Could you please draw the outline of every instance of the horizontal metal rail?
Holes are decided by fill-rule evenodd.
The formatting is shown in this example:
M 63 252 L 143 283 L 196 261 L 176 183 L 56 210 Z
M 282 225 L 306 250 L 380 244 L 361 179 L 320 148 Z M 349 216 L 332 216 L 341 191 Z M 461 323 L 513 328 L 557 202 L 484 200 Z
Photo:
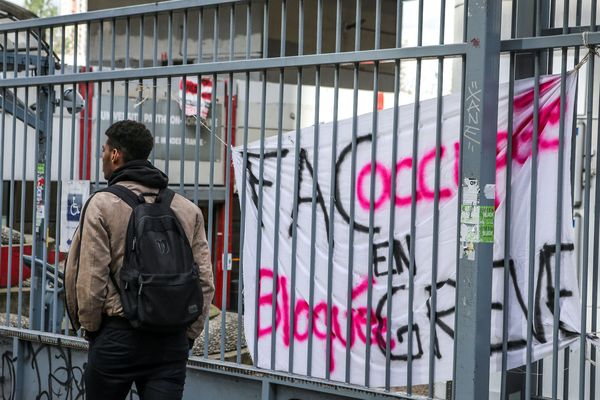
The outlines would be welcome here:
M 298 67 L 311 67 L 329 65 L 350 64 L 379 61 L 380 62 L 419 58 L 425 59 L 430 58 L 460 56 L 465 54 L 466 44 L 455 44 L 453 45 L 430 46 L 376 50 L 330 54 L 321 54 L 296 56 L 281 58 L 257 59 L 241 60 L 171 66 L 109 71 L 102 71 L 79 74 L 67 74 L 63 75 L 9 78 L 0 81 L 0 87 L 29 87 L 48 84 L 53 85 L 86 82 L 159 78 L 172 77 L 187 75 L 208 75 L 224 73 L 237 73 L 272 69 Z
M 33 28 L 50 28 L 64 25 L 81 24 L 88 22 L 96 22 L 99 20 L 117 18 L 124 18 L 145 15 L 157 14 L 194 9 L 205 7 L 220 6 L 231 4 L 243 4 L 248 3 L 243 1 L 221 0 L 179 0 L 132 6 L 67 15 L 37 19 L 23 20 L 0 24 L 0 32 L 11 32 L 20 31 Z

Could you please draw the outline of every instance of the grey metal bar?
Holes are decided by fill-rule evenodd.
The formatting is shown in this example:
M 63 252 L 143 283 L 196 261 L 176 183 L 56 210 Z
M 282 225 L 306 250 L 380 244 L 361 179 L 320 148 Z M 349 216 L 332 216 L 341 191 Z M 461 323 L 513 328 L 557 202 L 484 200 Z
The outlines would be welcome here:
M 398 145 L 399 92 L 400 88 L 400 75 L 401 67 L 400 60 L 396 60 L 394 72 L 394 109 L 392 135 L 392 166 L 390 183 L 391 187 L 390 193 L 396 193 L 397 187 L 397 181 L 396 177 L 397 171 Z M 394 201 L 390 201 L 390 220 L 388 228 L 388 244 L 387 289 L 386 298 L 391 299 L 393 295 L 392 287 L 393 285 L 393 253 L 395 214 L 396 205 Z M 391 334 L 392 302 L 388 300 L 386 306 L 386 329 L 385 352 L 386 361 L 385 368 L 385 390 L 390 392 L 391 386 Z M 396 1 L 396 47 L 401 47 L 403 1 Z M 432 396 L 432 390 L 429 395 Z
M 63 125 L 64 107 L 61 106 L 59 113 L 59 129 L 58 154 L 57 185 L 56 211 L 57 221 L 60 215 L 62 203 L 62 167 L 63 145 L 64 134 L 63 129 Z M 58 315 L 57 311 L 58 305 L 58 294 L 59 290 L 58 279 L 58 273 L 54 273 L 54 278 L 53 319 L 53 328 L 52 333 L 60 333 L 60 327 L 58 324 Z M 59 261 L 61 237 L 60 223 L 57 222 L 55 227 L 55 263 L 54 265 L 55 271 L 59 271 Z M 60 103 L 63 104 L 64 94 L 64 86 L 60 85 Z M 99 167 L 96 167 L 96 175 L 98 176 Z M 22 274 L 20 277 L 20 282 L 22 279 Z M 54 329 L 57 325 L 59 329 Z M 100 160 L 98 156 L 96 160 Z M 99 111 L 97 115 L 100 115 Z
M 243 303 L 242 305 L 244 282 L 243 276 L 244 270 L 244 249 L 246 228 L 245 223 L 246 206 L 247 170 L 248 154 L 247 150 L 248 142 L 249 102 L 250 96 L 250 74 L 246 72 L 245 81 L 244 118 L 242 178 L 241 200 L 240 231 L 239 275 L 238 288 L 238 305 L 237 303 L 238 317 L 237 346 L 236 364 L 241 364 L 242 328 Z M 251 7 L 251 2 L 246 5 L 246 58 L 249 58 L 251 43 L 252 22 Z
M 173 65 L 173 60 L 172 56 L 173 50 L 173 13 L 171 10 L 168 14 L 167 36 L 167 42 L 168 40 L 167 47 L 167 65 Z
M 330 379 L 332 354 L 332 334 L 333 268 L 334 263 L 333 254 L 333 245 L 335 238 L 335 234 L 334 219 L 330 217 L 328 231 L 328 243 L 327 290 L 327 309 L 326 324 L 327 328 L 326 343 L 325 379 Z M 335 192 L 336 183 L 335 178 L 335 168 L 337 153 L 338 121 L 339 95 L 339 85 L 340 65 L 334 65 L 334 88 L 333 111 L 333 121 L 330 172 L 330 189 L 332 193 Z M 337 53 L 341 48 L 341 35 L 342 23 L 341 19 L 342 7 L 341 0 L 337 0 L 336 7 L 336 36 L 335 47 Z M 329 209 L 329 215 L 333 217 L 335 202 L 334 196 L 330 196 Z
M 83 129 L 84 137 L 83 152 L 82 179 L 89 179 L 90 172 L 88 166 L 88 159 L 90 156 L 88 149 L 90 132 L 90 127 L 87 121 L 91 119 L 91 111 L 89 107 L 90 101 L 90 82 L 87 82 L 85 87 L 86 89 L 86 97 L 85 106 L 83 111 L 84 119 L 83 117 L 84 125 Z M 86 26 L 86 73 L 90 73 L 90 40 L 91 42 L 90 33 L 90 23 L 88 22 Z M 51 113 L 50 107 L 47 112 Z M 50 120 L 50 125 L 53 120 Z M 50 153 L 52 150 L 50 147 Z M 127 102 L 125 102 L 126 106 Z
M 297 150 L 295 154 L 299 154 L 300 142 L 302 91 L 302 77 L 303 75 L 301 67 L 297 71 L 297 81 L 296 88 L 297 92 L 296 101 L 296 109 L 295 122 Z M 298 9 L 298 55 L 302 55 L 304 51 L 304 0 L 299 0 Z M 295 315 L 296 293 L 296 257 L 292 257 L 290 292 L 290 306 L 289 315 Z M 290 318 L 289 336 L 290 340 L 288 355 L 289 360 L 288 365 L 288 372 L 293 373 L 294 369 L 295 330 L 295 318 Z M 291 254 L 296 254 L 297 229 L 298 207 L 298 193 L 294 196 L 295 208 L 295 216 L 293 225 L 292 242 L 292 250 Z M 295 189 L 299 189 L 298 185 L 295 185 Z
M 412 395 L 412 385 L 413 339 L 414 329 L 413 325 L 414 319 L 414 284 L 416 241 L 414 240 L 416 236 L 416 218 L 417 196 L 417 163 L 413 162 L 411 166 L 411 224 L 410 235 L 411 241 L 410 246 L 408 289 L 408 321 L 407 344 L 407 394 Z M 420 108 L 420 99 L 422 68 L 422 59 L 418 58 L 416 66 L 416 83 L 414 99 L 413 134 L 412 159 L 417 161 L 418 157 L 418 132 Z M 423 19 L 424 7 L 423 0 L 419 0 L 418 17 L 418 32 L 417 45 L 421 47 L 423 36 Z
M 597 315 L 598 305 L 599 249 L 599 242 L 596 238 L 600 238 L 600 207 L 595 206 L 594 209 L 594 237 L 592 272 L 592 304 L 591 323 L 590 332 L 597 332 L 597 327 L 598 313 Z M 591 360 L 589 372 L 590 376 L 589 399 L 591 400 L 596 398 L 596 368 L 595 363 L 597 359 L 597 354 L 596 349 L 592 346 L 590 357 Z M 585 396 L 585 386 L 580 384 L 579 388 L 580 400 Z M 595 199 L 600 198 L 600 185 L 595 185 Z M 596 156 L 596 171 L 599 171 L 600 163 L 600 158 Z M 594 0 L 593 4 L 594 16 L 596 9 L 596 0 Z M 600 138 L 600 126 L 598 126 L 596 135 Z M 597 108 L 600 116 L 600 102 Z M 586 186 L 591 183 L 586 180 Z M 585 371 L 580 369 L 580 373 L 585 373 Z M 587 153 L 586 158 L 592 153 Z M 587 326 L 583 324 L 580 326 L 584 327 Z
M 561 229 L 562 217 L 562 207 L 563 201 L 562 190 L 558 190 L 557 199 L 556 249 L 555 258 L 554 297 L 553 316 L 554 314 L 553 339 L 552 378 L 552 398 L 557 400 L 558 392 L 558 336 L 559 328 L 560 306 L 560 283 L 562 240 Z M 560 96 L 561 100 L 559 131 L 559 148 L 558 161 L 559 167 L 557 188 L 562 188 L 564 179 L 563 175 L 564 167 L 564 126 L 566 91 L 566 76 L 567 48 L 563 48 L 562 52 L 561 81 L 561 92 Z
M 6 311 L 6 325 L 10 325 L 11 295 L 11 287 L 13 260 L 13 237 L 12 232 L 14 229 L 14 197 L 15 188 L 16 138 L 16 132 L 18 88 L 16 86 L 13 90 L 14 99 L 13 103 L 12 120 L 12 128 L 11 165 L 9 189 L 9 205 L 10 209 L 9 220 L 8 256 L 7 273 L 7 281 Z M 4 108 L 6 103 L 6 98 L 3 98 L 3 112 L 5 112 Z M 18 41 L 15 37 L 15 49 L 17 46 Z M 4 177 L 2 177 L 2 185 L 4 181 Z
M 353 277 L 354 267 L 354 232 L 356 176 L 357 133 L 358 115 L 358 99 L 359 77 L 359 64 L 355 63 L 353 69 L 353 102 L 352 125 L 351 160 L 350 189 L 350 207 L 348 249 L 348 257 L 347 300 L 346 309 L 353 317 L 352 297 L 350 294 L 354 285 Z M 350 382 L 351 363 L 350 353 L 351 345 L 350 338 L 352 327 L 352 318 L 347 318 L 346 323 L 346 356 L 345 363 L 346 369 L 345 380 L 346 384 Z M 356 0 L 355 23 L 355 51 L 360 51 L 360 40 L 362 28 L 362 0 Z
M 585 139 L 584 149 L 585 161 L 585 165 L 584 169 L 585 173 L 584 200 L 583 242 L 580 286 L 581 290 L 581 331 L 580 335 L 579 380 L 580 399 L 584 396 L 585 379 L 586 343 L 587 310 L 588 296 L 589 264 L 590 227 L 591 175 L 592 141 L 592 125 L 594 98 L 594 83 L 595 57 L 591 57 L 588 61 L 587 70 L 587 87 Z M 597 246 L 596 241 L 597 227 L 593 236 L 594 244 L 595 249 Z M 595 20 L 595 9 L 591 19 Z M 597 258 L 592 265 L 597 265 Z M 591 385 L 593 380 L 589 380 Z
M 21 182 L 20 209 L 20 236 L 19 251 L 22 256 L 24 253 L 25 219 L 26 197 L 26 187 L 27 179 L 26 175 L 28 152 L 27 146 L 28 142 L 28 124 L 24 124 L 24 130 L 22 156 L 22 168 L 21 172 L 22 176 Z M 17 316 L 17 326 L 22 328 L 23 296 L 23 267 L 24 269 L 23 257 L 20 257 L 19 262 L 19 286 Z M 24 102 L 27 106 L 29 102 L 29 90 L 25 89 L 25 95 Z M 26 43 L 26 50 L 29 54 L 29 35 L 27 35 Z M 26 71 L 26 75 L 30 74 L 28 68 Z M 0 176 L 3 180 L 3 174 L 0 172 Z
M 214 248 L 214 240 L 213 236 L 214 226 L 214 199 L 213 195 L 214 185 L 215 137 L 220 132 L 216 132 L 216 108 L 217 100 L 216 96 L 217 88 L 217 74 L 212 74 L 213 88 L 211 95 L 211 103 L 210 152 L 209 195 L 208 226 L 211 227 L 208 237 L 209 246 L 210 250 Z M 216 8 L 214 12 L 213 29 L 213 41 L 214 45 L 213 52 L 213 61 L 216 61 L 216 50 L 218 47 L 218 8 Z M 206 358 L 208 351 L 208 329 L 206 332 L 205 341 L 204 355 Z M 212 258 L 216 261 L 216 254 L 214 254 Z M 213 268 L 216 268 L 216 262 L 213 263 Z M 222 331 L 220 335 L 224 335 Z
M 114 17 L 111 21 L 111 35 L 112 39 L 111 54 L 111 70 L 115 70 L 115 64 L 116 60 L 115 56 L 116 50 L 116 20 Z
M 512 186 L 512 168 L 513 128 L 514 106 L 513 100 L 514 96 L 515 70 L 515 57 L 512 52 L 510 56 L 509 69 L 508 106 L 507 139 L 506 158 L 505 201 L 504 240 L 503 286 L 503 316 L 502 356 L 500 398 L 506 398 L 507 394 L 507 375 L 508 335 L 510 304 L 509 305 L 510 285 L 510 259 L 511 249 L 510 242 L 511 234 Z M 513 4 L 513 15 L 516 15 L 516 8 Z
M 184 172 L 186 131 L 187 127 L 186 119 L 187 99 L 187 77 L 182 75 L 181 87 L 182 85 L 181 114 L 182 121 L 181 123 L 182 127 L 181 128 L 180 156 L 179 187 L 180 193 L 184 193 Z M 183 37 L 182 42 L 183 50 L 182 54 L 183 58 L 182 63 L 187 65 L 188 47 L 188 11 L 185 9 L 183 16 Z M 200 91 L 201 86 L 199 80 L 197 83 L 197 91 Z
M 248 162 L 248 128 L 250 76 L 247 72 L 245 79 L 245 93 L 244 116 L 243 158 L 241 201 L 240 241 L 239 265 L 238 298 L 238 302 L 237 306 L 238 314 L 237 350 L 236 363 L 241 365 L 242 330 L 242 324 L 243 306 L 242 302 L 243 294 L 243 282 L 244 264 L 245 260 L 244 255 L 245 236 L 246 228 L 245 224 L 246 212 L 246 206 L 247 170 L 246 166 Z M 248 4 L 248 17 L 250 14 L 250 7 Z
M 283 112 L 284 80 L 284 70 L 282 67 L 279 71 L 278 114 L 277 147 L 276 181 L 275 185 L 276 189 L 275 196 L 273 252 L 273 285 L 271 311 L 271 352 L 270 365 L 271 369 L 275 369 L 276 353 L 276 330 L 277 326 L 276 321 L 277 302 L 279 279 L 279 236 L 280 214 L 281 175 Z M 280 52 L 285 55 L 287 7 L 287 0 L 282 0 L 281 5 L 281 29 Z M 297 140 L 296 144 L 295 165 L 298 165 L 299 149 L 299 144 Z M 294 194 L 297 190 L 297 184 L 295 179 Z M 299 175 L 297 169 L 295 169 L 295 176 Z M 295 257 L 292 256 L 292 264 L 294 264 Z M 297 213 L 295 204 L 293 210 Z M 293 217 L 294 224 L 297 218 Z M 297 132 L 297 139 L 300 139 Z M 298 198 L 295 194 L 294 199 Z
M 438 58 L 438 68 L 436 126 L 436 145 L 435 164 L 434 193 L 433 228 L 432 270 L 430 312 L 430 332 L 429 355 L 429 376 L 428 389 L 430 398 L 434 396 L 435 364 L 436 329 L 437 311 L 437 282 L 438 260 L 439 232 L 439 213 L 440 191 L 440 168 L 442 152 L 441 143 L 442 116 L 443 110 L 443 101 L 442 103 L 443 90 L 444 58 Z M 445 16 L 445 9 L 446 1 L 442 0 L 440 6 L 440 20 L 439 43 L 444 44 Z
M 231 212 L 230 198 L 231 196 L 231 159 L 232 155 L 231 151 L 233 134 L 234 130 L 232 117 L 233 113 L 233 104 L 234 88 L 233 73 L 230 73 L 227 88 L 225 92 L 227 100 L 226 148 L 225 167 L 225 191 L 226 191 L 224 212 L 225 214 L 224 242 L 223 251 L 225 257 L 222 261 L 223 268 L 222 291 L 222 308 L 227 310 L 227 285 L 228 267 L 231 255 L 229 251 L 229 235 Z M 230 55 L 231 59 L 233 56 L 233 42 L 235 34 L 235 10 L 234 5 L 230 6 L 229 21 Z M 224 361 L 225 343 L 226 321 L 224 312 L 222 312 L 221 319 L 221 360 Z
M 213 27 L 213 62 L 217 62 L 218 58 L 219 35 L 219 9 L 217 6 L 214 10 Z
M 0 80 L 0 87 L 25 86 L 34 86 L 42 84 L 55 84 L 92 81 L 101 81 L 134 79 L 158 77 L 171 77 L 175 76 L 200 74 L 207 75 L 224 72 L 233 72 L 260 71 L 264 68 L 269 69 L 300 67 L 311 67 L 336 64 L 342 65 L 346 64 L 351 65 L 356 63 L 418 58 L 424 59 L 462 55 L 467 47 L 463 44 L 448 44 L 441 46 L 428 46 L 372 50 L 356 52 L 317 54 L 307 54 L 300 56 L 291 56 L 283 58 L 250 59 L 246 60 L 223 61 L 203 64 L 183 65 L 114 71 L 104 71 L 92 72 L 76 76 L 70 75 L 41 76 L 30 77 L 29 79 L 19 78 Z
M 273 288 L 271 302 L 271 333 L 270 368 L 275 370 L 276 352 L 277 325 L 276 323 L 278 287 L 279 283 L 279 237 L 280 215 L 281 169 L 282 147 L 282 140 L 283 106 L 284 84 L 284 69 L 279 69 L 279 76 L 278 119 L 277 144 L 277 159 L 275 189 L 276 187 L 275 198 L 274 220 L 273 255 L 272 267 L 273 273 Z M 295 165 L 298 165 L 298 160 L 299 152 L 296 152 L 296 160 Z M 282 2 L 282 13 L 285 12 L 285 7 Z M 294 194 L 297 190 L 297 184 L 294 185 Z M 297 168 L 295 170 L 295 176 L 299 174 Z M 296 257 L 292 256 L 292 264 Z M 283 52 L 286 46 L 282 44 Z M 293 217 L 294 224 L 297 219 Z M 294 213 L 296 213 L 296 208 L 294 207 Z M 295 147 L 299 147 L 298 142 Z M 286 43 L 282 39 L 282 43 Z
M 39 19 L 23 20 L 0 24 L 0 33 L 7 31 L 10 32 L 17 30 L 37 28 L 48 28 L 63 25 L 70 25 L 75 23 L 90 22 L 113 18 L 121 18 L 153 14 L 160 14 L 170 12 L 179 11 L 207 6 L 226 5 L 240 2 L 233 0 L 182 0 L 178 1 L 160 2 L 155 3 L 115 8 L 111 9 L 95 11 L 89 11 L 84 13 L 58 16 Z
M 5 108 L 6 104 L 6 88 L 2 88 L 2 110 L 0 128 L 0 144 L 4 150 L 5 147 L 6 116 L 7 113 Z M 4 207 L 3 200 L 4 202 L 4 162 L 5 152 L 1 150 L 0 155 L 0 176 L 1 180 L 0 185 L 0 222 Z M 6 49 L 6 45 L 7 39 L 5 34 L 4 37 L 4 44 L 3 48 Z M 3 63 L 4 68 L 6 68 L 6 62 Z M 4 52 L 4 56 L 7 54 Z M 16 101 L 13 102 L 16 104 Z
M 234 91 L 233 84 L 233 74 L 229 73 L 229 79 L 227 103 L 228 106 L 227 111 L 226 140 L 225 173 L 225 188 L 226 192 L 224 214 L 225 212 L 224 243 L 223 250 L 225 258 L 222 263 L 223 269 L 222 311 L 221 330 L 221 361 L 224 361 L 225 341 L 226 336 L 225 332 L 225 311 L 227 308 L 227 280 L 229 260 L 231 256 L 229 252 L 230 209 L 231 193 L 232 188 L 231 177 L 232 138 L 234 129 L 232 125 L 233 104 L 232 100 Z
M 479 42 L 471 43 L 466 54 L 465 96 L 480 106 L 481 112 L 474 118 L 472 106 L 465 108 L 463 114 L 465 125 L 463 129 L 462 167 L 460 183 L 468 178 L 481 188 L 495 182 L 495 156 L 497 125 L 497 109 L 500 43 L 500 23 L 501 11 L 499 2 L 468 2 L 467 37 L 479 38 Z M 455 332 L 455 345 L 460 351 L 455 352 L 454 367 L 455 399 L 473 399 L 486 398 L 489 394 L 490 322 L 493 246 L 485 236 L 476 241 L 465 239 L 461 246 L 465 246 L 460 253 L 457 278 L 457 302 Z M 471 208 L 476 211 L 493 209 L 494 199 L 479 198 L 473 199 L 465 198 L 463 191 L 460 207 Z
M 164 170 L 165 174 L 169 175 L 170 164 L 171 124 L 167 122 L 166 127 L 166 136 L 165 159 L 165 165 Z M 167 98 L 166 117 L 169 122 L 172 114 L 172 109 L 171 105 L 172 99 L 172 79 L 169 75 L 167 78 Z
M 314 317 L 315 257 L 316 249 L 312 245 L 310 256 L 310 270 L 309 275 L 310 279 L 309 286 L 308 324 L 307 361 L 307 376 L 312 376 L 313 331 L 314 327 Z M 313 143 L 315 143 L 315 147 L 313 155 L 313 166 L 314 176 L 317 176 L 319 167 L 318 159 L 319 149 L 316 144 L 319 143 L 320 107 L 321 73 L 320 66 L 316 66 L 315 77 L 315 115 L 314 120 Z M 311 205 L 311 241 L 314 241 L 316 237 L 316 230 L 317 182 L 313 178 Z M 321 50 L 323 14 L 323 0 L 317 0 L 317 30 L 316 47 L 317 55 Z
M 140 42 L 139 53 L 138 68 L 143 68 L 144 66 L 144 50 L 145 28 L 145 20 L 144 16 L 140 16 L 140 23 L 139 27 L 140 31 Z M 100 69 L 102 64 L 100 61 Z
M 260 293 L 260 264 L 262 249 L 262 228 L 263 202 L 264 170 L 265 136 L 266 114 L 266 69 L 262 74 L 261 116 L 260 137 L 259 174 L 258 208 L 257 236 L 256 275 L 255 291 L 258 300 Z M 255 309 L 254 344 L 254 353 L 253 357 L 254 365 L 258 367 L 258 348 L 259 302 L 256 301 Z M 269 5 L 265 2 L 265 21 L 268 22 L 268 17 L 266 14 Z M 273 281 L 273 290 L 276 290 L 276 283 Z

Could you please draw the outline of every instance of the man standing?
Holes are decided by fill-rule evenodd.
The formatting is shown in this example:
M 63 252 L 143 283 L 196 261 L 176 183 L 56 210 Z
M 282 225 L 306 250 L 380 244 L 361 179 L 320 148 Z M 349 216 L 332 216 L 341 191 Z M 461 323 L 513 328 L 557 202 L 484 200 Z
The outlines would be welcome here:
M 123 198 L 109 191 L 102 191 L 92 196 L 87 205 L 80 226 L 74 236 L 66 267 L 66 299 L 69 316 L 75 328 L 81 327 L 85 338 L 89 341 L 88 359 L 84 376 L 87 399 L 124 399 L 134 382 L 141 399 L 182 399 L 188 353 L 194 341 L 201 332 L 213 298 L 214 288 L 211 263 L 202 214 L 199 208 L 181 195 L 175 194 L 170 203 L 170 207 L 187 239 L 197 269 L 193 276 L 202 292 L 203 305 L 201 310 L 191 310 L 201 314 L 191 325 L 168 331 L 156 331 L 134 328 L 124 309 L 120 292 L 123 288 L 118 278 L 126 256 L 131 250 L 131 245 L 127 244 L 129 220 L 132 214 L 132 207 Z M 102 148 L 102 163 L 104 176 L 109 186 L 120 185 L 128 189 L 144 203 L 153 203 L 161 191 L 167 187 L 168 177 L 147 160 L 154 143 L 152 135 L 143 124 L 129 120 L 116 122 L 106 130 L 107 139 Z M 165 297 L 164 302 L 168 303 L 171 299 Z

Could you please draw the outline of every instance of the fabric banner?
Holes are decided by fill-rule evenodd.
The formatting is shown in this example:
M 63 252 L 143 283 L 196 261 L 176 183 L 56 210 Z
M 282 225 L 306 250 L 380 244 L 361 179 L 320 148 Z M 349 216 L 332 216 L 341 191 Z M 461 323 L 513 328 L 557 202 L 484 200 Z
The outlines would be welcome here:
M 528 311 L 533 313 L 533 360 L 552 355 L 554 295 L 560 296 L 559 347 L 571 344 L 580 328 L 580 307 L 572 221 L 569 166 L 576 73 L 570 73 L 565 81 L 564 156 L 563 185 L 558 189 L 561 98 L 560 76 L 543 76 L 540 81 L 536 212 L 532 311 L 528 308 L 532 141 L 533 137 L 534 83 L 532 79 L 517 81 L 514 88 L 510 237 L 510 254 L 504 254 L 504 226 L 507 156 L 508 84 L 501 85 L 499 93 L 496 187 L 474 188 L 464 181 L 465 199 L 474 193 L 496 199 L 495 206 L 481 212 L 477 236 L 470 235 L 468 222 L 458 229 L 458 204 L 461 104 L 460 94 L 445 96 L 442 102 L 439 186 L 439 216 L 436 276 L 433 267 L 437 99 L 420 102 L 417 159 L 413 159 L 413 104 L 398 107 L 396 174 L 392 177 L 394 109 L 377 112 L 377 141 L 373 150 L 373 114 L 359 115 L 356 121 L 356 153 L 352 151 L 353 119 L 337 122 L 337 141 L 333 142 L 334 124 L 323 124 L 283 135 L 279 160 L 277 137 L 265 138 L 262 168 L 260 140 L 248 145 L 247 164 L 243 165 L 243 148 L 236 148 L 233 155 L 237 189 L 242 190 L 245 176 L 246 199 L 243 253 L 245 332 L 251 356 L 255 354 L 254 342 L 258 335 L 257 366 L 304 374 L 310 369 L 311 375 L 345 382 L 347 370 L 350 382 L 364 386 L 367 373 L 370 386 L 385 386 L 387 329 L 390 325 L 391 386 L 405 386 L 407 378 L 409 303 L 409 259 L 414 256 L 414 277 L 412 348 L 412 384 L 428 383 L 430 352 L 434 353 L 435 381 L 452 380 L 458 239 L 493 243 L 494 249 L 491 331 L 492 370 L 501 368 L 504 308 L 508 307 L 508 368 L 525 364 Z M 471 85 L 465 93 L 465 107 L 472 107 L 476 117 L 482 94 L 481 89 Z M 411 237 L 412 166 L 416 168 L 415 236 Z M 503 301 L 504 258 L 510 266 L 509 293 L 507 304 Z M 436 317 L 431 331 L 432 278 L 437 288 Z M 562 192 L 562 221 L 559 226 L 560 238 L 556 238 L 558 191 Z M 560 288 L 554 287 L 558 249 L 560 245 Z M 459 257 L 472 257 L 461 243 Z M 371 182 L 371 160 L 375 154 L 374 182 Z M 388 273 L 393 286 L 388 298 Z M 393 210 L 393 231 L 390 236 L 390 219 Z M 263 180 L 262 198 L 259 189 L 261 172 Z M 369 225 L 374 236 L 370 245 Z M 315 195 L 315 210 L 313 219 L 313 191 Z M 388 301 L 392 310 L 388 319 Z

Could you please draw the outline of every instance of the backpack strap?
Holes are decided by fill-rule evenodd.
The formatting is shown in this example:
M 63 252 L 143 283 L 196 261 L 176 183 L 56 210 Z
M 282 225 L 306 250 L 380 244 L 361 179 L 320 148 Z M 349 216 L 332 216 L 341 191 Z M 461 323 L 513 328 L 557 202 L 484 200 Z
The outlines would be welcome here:
M 170 207 L 172 201 L 173 201 L 175 194 L 175 192 L 167 188 L 165 188 L 160 190 L 156 199 L 156 202 L 160 202 L 165 204 Z
M 111 185 L 100 191 L 103 192 L 108 192 L 114 194 L 126 203 L 133 209 L 139 205 L 145 202 L 142 196 L 138 196 L 129 189 L 124 186 L 120 185 Z

